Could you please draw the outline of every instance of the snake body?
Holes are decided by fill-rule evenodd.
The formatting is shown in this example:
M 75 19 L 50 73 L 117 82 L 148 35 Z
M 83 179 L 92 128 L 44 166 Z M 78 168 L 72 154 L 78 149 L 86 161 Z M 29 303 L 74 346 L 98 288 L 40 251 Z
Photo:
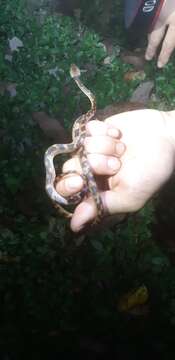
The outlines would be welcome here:
M 97 185 L 88 160 L 87 158 L 87 154 L 84 147 L 84 142 L 86 135 L 86 126 L 87 122 L 91 120 L 94 116 L 96 112 L 96 101 L 95 97 L 91 91 L 85 87 L 85 85 L 81 82 L 80 77 L 81 74 L 79 68 L 73 64 L 70 69 L 70 74 L 82 92 L 90 99 L 91 107 L 88 112 L 78 117 L 74 123 L 72 130 L 72 142 L 68 144 L 55 144 L 49 147 L 45 153 L 44 160 L 45 167 L 46 171 L 46 179 L 45 188 L 48 195 L 51 199 L 58 210 L 66 217 L 71 217 L 72 213 L 66 210 L 63 206 L 66 206 L 70 204 L 75 204 L 81 201 L 83 197 L 86 197 L 90 194 L 95 202 L 97 210 L 97 216 L 94 222 L 98 222 L 103 215 L 104 210 L 103 207 L 102 200 L 98 191 Z M 71 153 L 78 154 L 80 162 L 82 169 L 82 177 L 84 182 L 84 186 L 82 191 L 72 196 L 66 197 L 61 196 L 55 189 L 55 183 L 57 178 L 53 161 L 54 161 L 55 156 L 66 153 Z M 61 174 L 60 176 L 65 176 L 65 174 Z

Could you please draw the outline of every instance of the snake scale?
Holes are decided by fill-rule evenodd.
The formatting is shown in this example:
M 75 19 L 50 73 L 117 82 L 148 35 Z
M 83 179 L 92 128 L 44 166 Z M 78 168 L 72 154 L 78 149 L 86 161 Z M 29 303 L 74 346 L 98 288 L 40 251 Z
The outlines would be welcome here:
M 88 160 L 86 151 L 84 146 L 84 142 L 86 135 L 86 126 L 87 122 L 91 120 L 94 116 L 96 112 L 96 101 L 95 97 L 91 91 L 87 89 L 80 79 L 81 72 L 79 68 L 73 63 L 70 68 L 70 74 L 73 79 L 80 89 L 89 99 L 91 104 L 91 108 L 84 114 L 77 118 L 73 125 L 72 132 L 72 142 L 67 144 L 55 144 L 49 147 L 45 153 L 44 160 L 45 167 L 46 171 L 46 179 L 45 188 L 48 195 L 51 199 L 55 206 L 59 211 L 63 215 L 68 218 L 72 217 L 72 213 L 63 207 L 71 204 L 77 204 L 84 198 L 91 195 L 95 203 L 97 210 L 97 215 L 94 223 L 98 222 L 103 216 L 104 210 L 102 200 L 100 195 L 98 191 L 97 185 Z M 56 182 L 62 177 L 73 172 L 68 172 L 61 175 L 57 177 L 54 165 L 54 159 L 56 155 L 66 154 L 64 153 L 77 154 L 79 158 L 82 170 L 82 175 L 78 174 L 83 178 L 84 186 L 82 191 L 72 196 L 66 197 L 61 196 L 55 189 Z

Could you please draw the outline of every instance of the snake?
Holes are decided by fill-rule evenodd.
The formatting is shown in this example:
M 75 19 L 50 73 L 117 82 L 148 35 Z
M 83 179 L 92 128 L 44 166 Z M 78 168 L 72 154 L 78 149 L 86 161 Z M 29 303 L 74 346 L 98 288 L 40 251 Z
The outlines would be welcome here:
M 64 217 L 71 218 L 73 213 L 67 210 L 66 206 L 79 203 L 85 198 L 91 196 L 95 204 L 97 212 L 96 218 L 94 219 L 93 223 L 98 223 L 104 215 L 104 209 L 102 200 L 98 189 L 97 184 L 88 159 L 84 144 L 84 141 L 87 134 L 86 129 L 86 124 L 95 116 L 96 110 L 96 96 L 84 85 L 80 79 L 81 73 L 80 69 L 74 63 L 70 67 L 70 75 L 80 89 L 89 99 L 91 106 L 89 110 L 84 114 L 78 117 L 75 121 L 72 128 L 72 142 L 67 144 L 55 144 L 50 146 L 46 151 L 44 157 L 44 163 L 46 172 L 45 189 L 47 194 L 55 206 Z M 79 192 L 71 196 L 64 197 L 56 191 L 55 187 L 60 178 L 73 173 L 77 173 L 83 178 L 83 189 Z M 66 154 L 78 155 L 82 171 L 82 175 L 74 171 L 67 172 L 57 176 L 54 165 L 54 158 L 58 155 Z

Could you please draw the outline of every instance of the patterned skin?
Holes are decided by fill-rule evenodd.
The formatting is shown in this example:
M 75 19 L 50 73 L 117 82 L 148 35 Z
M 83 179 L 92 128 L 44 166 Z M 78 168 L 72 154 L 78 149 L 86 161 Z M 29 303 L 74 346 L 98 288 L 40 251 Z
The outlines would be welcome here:
M 51 199 L 53 201 L 54 205 L 59 211 L 63 215 L 68 218 L 72 218 L 72 213 L 66 210 L 63 205 L 77 204 L 85 197 L 89 196 L 90 194 L 93 198 L 97 208 L 97 216 L 94 223 L 98 223 L 104 214 L 104 210 L 102 202 L 97 186 L 96 182 L 89 163 L 87 157 L 86 151 L 84 147 L 84 142 L 86 135 L 86 126 L 87 122 L 91 120 L 94 116 L 96 112 L 96 101 L 95 97 L 90 90 L 86 88 L 79 78 L 81 74 L 79 69 L 76 65 L 72 64 L 70 70 L 70 74 L 82 92 L 90 99 L 91 107 L 89 111 L 76 119 L 73 126 L 72 133 L 72 142 L 68 144 L 55 144 L 49 147 L 45 153 L 44 160 L 45 167 L 46 171 L 46 181 L 45 188 L 48 195 Z M 55 156 L 67 153 L 73 153 L 78 155 L 82 169 L 82 175 L 78 174 L 83 177 L 84 185 L 82 191 L 72 196 L 66 197 L 61 196 L 55 189 L 55 184 L 60 178 L 74 172 L 69 172 L 56 176 L 55 168 L 53 163 Z

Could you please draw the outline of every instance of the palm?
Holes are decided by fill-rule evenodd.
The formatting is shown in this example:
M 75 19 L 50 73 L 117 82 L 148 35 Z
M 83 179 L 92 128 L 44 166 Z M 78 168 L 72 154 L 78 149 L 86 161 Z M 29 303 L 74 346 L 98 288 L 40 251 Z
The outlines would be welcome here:
M 134 112 L 131 121 L 131 113 L 127 113 L 112 117 L 106 121 L 111 123 L 121 130 L 122 134 L 123 134 L 122 139 L 126 146 L 126 150 L 121 160 L 122 164 L 121 170 L 115 175 L 108 178 L 109 189 L 114 192 L 119 192 L 124 194 L 125 200 L 127 197 L 126 207 L 131 208 L 136 210 L 142 206 L 152 195 L 156 191 L 162 186 L 169 177 L 173 170 L 174 166 L 172 152 L 172 146 L 171 142 L 167 141 L 167 135 L 166 120 L 163 113 L 152 110 L 142 110 Z

